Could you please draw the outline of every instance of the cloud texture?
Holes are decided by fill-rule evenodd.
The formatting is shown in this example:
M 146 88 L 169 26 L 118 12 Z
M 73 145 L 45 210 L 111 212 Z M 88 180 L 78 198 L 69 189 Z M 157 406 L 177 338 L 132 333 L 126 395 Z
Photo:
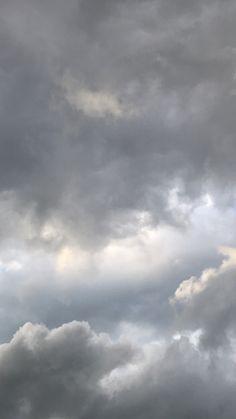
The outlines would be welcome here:
M 114 343 L 105 335 L 95 335 L 86 323 L 73 322 L 50 331 L 43 326 L 28 323 L 16 333 L 10 343 L 0 346 L 0 369 L 1 373 L 0 386 L 2 395 L 0 408 L 1 416 L 7 419 L 16 417 L 23 418 L 79 418 L 121 416 L 154 418 L 158 415 L 166 419 L 174 415 L 179 418 L 206 416 L 210 418 L 233 418 L 235 407 L 235 383 L 234 376 L 235 368 L 233 360 L 229 357 L 226 364 L 224 358 L 200 354 L 194 346 L 185 338 L 170 343 L 163 348 L 157 343 L 146 346 L 143 352 L 123 342 Z
M 211 190 L 220 195 L 224 192 L 226 201 L 233 193 L 235 143 L 234 138 L 235 78 L 234 24 L 235 7 L 233 2 L 199 2 L 197 6 L 188 6 L 182 3 L 142 1 L 99 3 L 70 0 L 65 8 L 64 2 L 19 1 L 1 2 L 1 53 L 2 59 L 0 81 L 2 87 L 1 126 L 1 191 L 11 193 L 23 211 L 31 210 L 37 222 L 44 223 L 56 217 L 71 234 L 76 230 L 76 239 L 85 242 L 100 241 L 118 234 L 126 234 L 131 224 L 136 228 L 134 217 L 146 211 L 154 222 L 177 220 L 168 203 L 171 191 L 177 188 L 178 194 L 194 201 Z
M 235 325 L 236 219 L 235 215 L 236 97 L 236 6 L 234 0 L 129 0 L 0 0 L 0 338 L 0 416 L 4 419 L 102 419 L 126 417 L 141 419 L 202 418 L 235 419 Z

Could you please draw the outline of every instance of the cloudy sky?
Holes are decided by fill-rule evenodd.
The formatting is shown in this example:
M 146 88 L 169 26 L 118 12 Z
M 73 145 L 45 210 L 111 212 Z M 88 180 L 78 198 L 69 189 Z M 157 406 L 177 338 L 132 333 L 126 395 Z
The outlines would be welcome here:
M 230 0 L 0 0 L 0 418 L 8 419 L 236 419 L 236 55 L 236 2 Z

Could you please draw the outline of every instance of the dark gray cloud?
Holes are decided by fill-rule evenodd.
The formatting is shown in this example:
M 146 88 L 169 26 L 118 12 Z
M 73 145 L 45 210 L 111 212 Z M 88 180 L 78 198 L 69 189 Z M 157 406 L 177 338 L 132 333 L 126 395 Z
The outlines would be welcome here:
M 102 395 L 98 385 L 100 379 L 111 370 L 126 363 L 134 354 L 134 350 L 128 344 L 112 343 L 107 336 L 96 336 L 86 323 L 79 323 L 75 322 L 49 332 L 44 326 L 27 324 L 17 333 L 9 344 L 1 346 L 1 375 L 2 379 L 0 384 L 1 392 L 1 415 L 5 418 L 21 417 L 34 418 L 69 417 L 73 418 L 95 414 L 98 408 L 103 409 L 102 402 Z
M 232 378 L 235 369 L 229 353 L 226 359 L 219 355 L 203 356 L 186 338 L 161 346 L 155 343 L 144 350 L 135 348 L 124 342 L 114 343 L 105 335 L 97 335 L 84 323 L 73 322 L 50 331 L 42 325 L 27 324 L 16 333 L 11 342 L 0 346 L 0 359 L 1 416 L 7 419 L 16 417 L 49 419 L 54 418 L 88 418 L 92 416 L 96 418 L 121 417 L 153 418 L 158 415 L 164 419 L 174 416 L 180 418 L 205 416 L 211 418 L 233 418 L 235 410 L 235 382 Z
M 195 3 L 184 0 L 97 0 L 0 0 L 0 318 L 0 416 L 4 419 L 103 419 L 125 417 L 143 419 L 196 418 L 233 419 L 235 415 L 235 253 L 231 248 L 228 260 L 216 254 L 216 247 L 222 245 L 235 247 L 235 157 L 236 65 L 235 30 L 236 5 L 232 0 L 201 0 Z M 21 324 L 32 321 L 20 328 L 9 343 L 5 343 Z M 98 333 L 105 330 L 110 335 L 96 334 L 84 320 Z
M 43 222 L 57 216 L 71 233 L 85 243 L 92 244 L 112 236 L 127 233 L 135 212 L 148 211 L 154 221 L 175 221 L 175 215 L 167 206 L 169 190 L 177 185 L 190 199 L 196 199 L 205 191 L 213 188 L 215 193 L 223 187 L 225 193 L 233 193 L 235 140 L 234 112 L 235 104 L 234 85 L 235 59 L 233 18 L 235 14 L 234 2 L 221 3 L 216 1 L 202 2 L 197 6 L 168 2 L 134 1 L 128 2 L 80 2 L 70 0 L 66 5 L 62 2 L 21 1 L 1 2 L 1 67 L 0 78 L 1 100 L 0 118 L 1 122 L 1 191 L 12 191 L 19 201 L 19 208 L 32 208 L 38 221 Z

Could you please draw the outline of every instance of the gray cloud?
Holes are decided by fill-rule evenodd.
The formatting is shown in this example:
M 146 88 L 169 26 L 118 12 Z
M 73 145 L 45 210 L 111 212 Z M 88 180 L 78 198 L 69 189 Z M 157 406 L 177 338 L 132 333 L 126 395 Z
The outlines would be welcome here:
M 176 305 L 178 322 L 179 328 L 201 329 L 202 333 L 201 340 L 204 345 L 212 347 L 217 347 L 223 345 L 228 344 L 231 336 L 235 333 L 235 263 L 235 248 L 223 248 L 222 251 L 225 257 L 221 265 L 217 268 L 211 268 L 204 270 L 199 278 L 193 277 L 181 283 L 175 294 L 173 301 Z
M 139 0 L 124 1 L 60 0 L 0 0 L 0 316 L 0 416 L 4 419 L 57 419 L 129 417 L 154 419 L 185 418 L 231 419 L 235 417 L 235 284 L 235 250 L 228 251 L 229 259 L 215 253 L 215 247 L 224 244 L 235 248 L 235 113 L 236 109 L 235 80 L 235 27 L 236 7 L 233 1 Z M 18 327 L 29 320 L 33 322 L 20 328 L 9 343 L 5 343 Z M 96 333 L 87 324 L 77 322 L 86 319 Z M 97 334 L 104 329 L 109 335 Z
M 41 325 L 27 324 L 16 333 L 11 342 L 0 346 L 1 359 L 0 363 L 1 377 L 0 381 L 1 395 L 0 415 L 6 419 L 15 417 L 24 418 L 76 418 L 120 416 L 155 418 L 158 415 L 164 418 L 170 418 L 174 413 L 177 418 L 206 416 L 210 418 L 233 418 L 235 407 L 235 381 L 231 379 L 234 369 L 229 353 L 227 360 L 220 355 L 205 357 L 185 338 L 164 345 L 150 344 L 148 351 L 133 348 L 127 343 L 113 343 L 107 336 L 94 334 L 87 324 L 74 322 L 50 331 Z
M 15 239 L 9 238 L 7 244 L 1 245 L 0 272 L 0 291 L 1 311 L 0 338 L 2 343 L 9 338 L 16 329 L 27 321 L 43 322 L 50 328 L 72 320 L 87 320 L 96 331 L 105 331 L 115 336 L 121 332 L 124 323 L 136 328 L 146 329 L 156 336 L 168 336 L 175 333 L 177 327 L 189 327 L 192 331 L 199 328 L 204 310 L 197 307 L 193 314 L 189 311 L 181 326 L 175 323 L 175 310 L 168 302 L 183 280 L 194 275 L 200 277 L 203 270 L 210 266 L 217 269 L 224 257 L 216 252 L 216 246 L 222 245 L 235 246 L 235 216 L 233 211 L 220 212 L 214 207 L 208 207 L 204 202 L 197 210 L 193 211 L 190 225 L 184 231 L 166 226 L 162 228 L 145 230 L 124 239 L 115 240 L 99 251 L 85 251 L 74 243 L 71 247 L 59 241 L 59 246 L 52 251 L 49 231 L 39 233 L 44 246 L 42 250 L 34 246 L 23 244 L 21 239 L 16 240 L 17 233 L 14 229 L 14 222 L 12 227 Z M 11 224 L 5 221 L 9 235 Z M 28 226 L 26 221 L 26 231 Z
M 98 385 L 101 378 L 111 370 L 126 363 L 133 355 L 134 350 L 127 344 L 117 343 L 112 343 L 107 336 L 96 336 L 86 323 L 78 323 L 74 322 L 49 332 L 44 326 L 28 324 L 18 331 L 10 343 L 1 346 L 1 381 L 0 385 L 1 391 L 1 415 L 5 418 L 21 417 L 34 418 L 69 417 L 82 417 L 96 413 L 98 408 L 103 410 L 102 402 L 103 398 Z
M 87 319 L 95 330 L 102 330 L 116 335 L 124 322 L 138 327 L 152 329 L 155 334 L 165 336 L 175 332 L 174 315 L 173 307 L 168 303 L 170 298 L 184 278 L 189 278 L 194 274 L 200 276 L 202 271 L 209 266 L 217 267 L 224 258 L 215 251 L 215 246 L 226 242 L 230 247 L 235 245 L 234 231 L 235 225 L 234 212 L 219 213 L 214 207 L 206 207 L 204 203 L 196 212 L 189 228 L 181 232 L 177 228 L 163 227 L 162 229 L 146 231 L 125 239 L 116 240 L 98 252 L 84 251 L 80 248 L 66 246 L 61 249 L 56 248 L 54 252 L 47 252 L 47 241 L 43 250 L 22 245 L 21 241 L 9 241 L 7 248 L 2 247 L 0 262 L 0 284 L 1 318 L 5 320 L 0 325 L 1 342 L 10 337 L 13 332 L 26 321 L 43 322 L 50 327 L 55 327 L 66 321 Z M 199 220 L 205 220 L 200 227 Z M 219 228 L 215 234 L 215 224 Z
M 236 11 L 232 2 L 221 3 L 213 1 L 190 7 L 183 2 L 156 2 L 101 2 L 97 3 L 68 1 L 66 8 L 62 2 L 1 2 L 1 62 L 0 87 L 2 92 L 1 121 L 1 190 L 14 192 L 22 209 L 31 207 L 40 223 L 57 216 L 73 236 L 90 245 L 118 234 L 126 234 L 135 212 L 148 211 L 155 223 L 160 221 L 175 222 L 175 214 L 168 210 L 167 200 L 170 188 L 177 186 L 192 199 L 198 198 L 205 190 L 222 188 L 233 194 L 234 164 L 234 72 L 235 62 L 233 17 Z M 76 82 L 73 88 L 89 93 L 85 115 L 82 108 L 77 109 L 68 102 L 63 84 L 65 75 Z M 91 103 L 93 94 L 103 102 L 103 110 L 116 103 L 124 110 L 117 120 L 110 112 L 88 115 L 88 99 Z M 111 101 L 104 104 L 107 97 Z

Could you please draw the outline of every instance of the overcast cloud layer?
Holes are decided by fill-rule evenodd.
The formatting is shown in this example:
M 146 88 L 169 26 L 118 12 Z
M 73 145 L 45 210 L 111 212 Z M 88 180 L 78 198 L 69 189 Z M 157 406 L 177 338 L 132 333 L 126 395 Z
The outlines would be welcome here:
M 236 234 L 236 139 L 236 3 L 232 0 L 66 0 L 0 0 L 0 417 L 6 419 L 105 419 L 126 417 L 132 419 L 214 419 L 234 419 L 236 414 L 235 396 L 236 384 Z

